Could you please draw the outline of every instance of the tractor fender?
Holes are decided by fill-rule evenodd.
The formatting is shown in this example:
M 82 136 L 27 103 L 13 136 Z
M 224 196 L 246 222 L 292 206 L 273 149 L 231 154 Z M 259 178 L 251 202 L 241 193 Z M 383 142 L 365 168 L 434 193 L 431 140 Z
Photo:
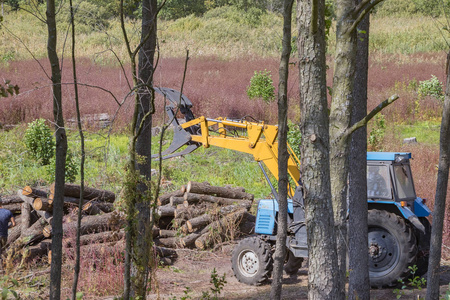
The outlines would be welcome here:
M 419 217 L 425 217 L 429 215 L 430 211 L 421 198 L 416 198 L 414 202 L 414 207 L 416 214 L 410 208 L 406 206 L 402 206 L 400 202 L 392 201 L 378 201 L 368 200 L 369 208 L 372 206 L 377 206 L 378 209 L 383 209 L 397 214 L 408 220 L 414 227 L 424 233 L 425 233 L 425 229 L 424 225 L 420 222 Z M 383 207 L 378 207 L 381 205 Z

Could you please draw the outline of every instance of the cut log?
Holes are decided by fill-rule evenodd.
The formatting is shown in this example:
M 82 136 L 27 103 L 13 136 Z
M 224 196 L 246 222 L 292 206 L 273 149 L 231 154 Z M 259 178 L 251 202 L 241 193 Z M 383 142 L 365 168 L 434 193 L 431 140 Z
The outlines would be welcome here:
M 90 234 L 88 234 L 80 236 L 80 245 L 82 246 L 92 244 L 106 243 L 111 242 L 115 242 L 120 240 L 124 238 L 124 230 L 119 230 L 121 231 L 108 231 Z M 63 245 L 68 248 L 75 247 L 76 243 L 76 241 L 75 237 L 71 238 L 65 238 L 63 242 Z
M 67 197 L 66 195 L 63 199 L 64 203 L 64 208 L 67 209 L 77 207 L 79 206 L 79 198 L 71 197 Z M 49 204 L 53 204 L 53 198 L 48 198 L 48 200 Z
M 185 197 L 177 197 L 171 196 L 173 197 L 170 197 L 169 205 L 170 203 L 170 205 L 175 207 L 176 206 L 179 204 L 184 204 L 185 199 L 183 198 Z
M 46 248 L 42 248 L 40 245 L 37 245 L 33 246 L 25 247 L 22 251 L 22 256 L 25 263 L 29 263 L 36 260 L 40 259 L 44 257 L 48 254 L 48 250 Z
M 123 220 L 117 217 L 117 214 L 113 212 L 114 213 L 109 213 L 100 215 L 86 216 L 82 218 L 80 229 L 80 234 L 83 235 L 87 234 L 113 230 L 119 229 L 123 224 Z M 64 234 L 70 234 L 75 235 L 77 231 L 77 221 L 75 220 L 68 223 L 63 224 L 63 230 Z M 52 230 L 50 226 L 47 230 L 49 229 Z
M 184 197 L 185 201 L 184 204 L 186 207 L 190 204 L 201 202 L 208 202 L 215 203 L 221 205 L 231 205 L 241 203 L 249 208 L 250 208 L 252 204 L 252 200 L 242 199 L 226 198 L 209 195 L 192 193 L 185 193 Z
M 22 190 L 22 195 L 23 195 L 35 198 L 40 197 L 46 198 L 48 197 L 48 193 L 47 191 L 31 187 L 32 186 L 25 186 Z
M 169 204 L 170 205 L 167 205 L 161 206 L 157 208 L 157 214 L 161 217 L 172 217 L 174 216 L 175 208 Z
M 175 229 L 177 229 L 181 227 L 185 224 L 186 220 L 181 218 L 174 218 L 172 221 L 172 227 Z
M 2 208 L 9 210 L 14 214 L 20 214 L 22 209 L 21 203 L 13 203 L 9 204 L 2 204 Z
M 34 199 L 33 204 L 33 208 L 36 210 L 44 211 L 52 213 L 51 212 L 53 211 L 53 207 L 52 204 L 50 204 L 48 199 L 46 198 L 44 198 L 38 197 Z
M 159 230 L 159 238 L 163 238 L 174 237 L 177 235 L 177 231 L 175 230 Z
M 42 219 L 41 219 L 36 222 L 30 227 L 22 233 L 21 238 L 23 245 L 23 246 L 32 245 L 36 244 L 44 239 L 43 230 L 44 227 L 46 223 L 46 221 Z
M 191 206 L 187 207 L 177 208 L 174 213 L 174 217 L 178 219 L 185 219 L 187 220 L 198 216 L 203 214 L 208 210 L 206 209 L 210 209 L 214 206 L 208 202 L 206 205 L 201 205 Z
M 103 201 L 113 203 L 115 200 L 115 194 L 110 191 L 97 189 L 89 187 L 84 187 L 83 198 L 87 200 L 92 200 Z M 80 192 L 81 186 L 74 184 L 65 184 L 64 189 L 64 196 L 76 198 L 80 199 Z M 50 187 L 50 192 L 49 199 L 53 199 L 55 186 L 53 183 Z
M 181 239 L 178 237 L 170 237 L 166 238 L 159 238 L 155 239 L 155 243 L 164 247 L 173 248 L 177 248 L 181 246 Z
M 192 232 L 200 228 L 202 228 L 214 221 L 217 216 L 213 214 L 204 214 L 202 215 L 197 217 L 186 221 L 186 227 L 188 232 Z
M 47 226 L 44 226 L 43 230 L 43 234 L 45 238 L 50 238 L 52 235 L 52 227 L 49 225 L 45 225 Z
M 28 203 L 24 202 L 23 204 L 22 202 L 21 217 L 22 221 L 20 226 L 21 228 L 21 232 L 25 232 L 31 225 L 31 207 Z
M 104 213 L 109 213 L 113 211 L 114 207 L 113 203 L 96 201 L 90 201 L 85 204 L 84 204 L 82 209 L 86 214 L 90 215 L 94 215 Z
M 244 199 L 253 200 L 255 195 L 240 191 L 242 190 L 240 188 L 237 189 L 225 187 L 212 186 L 207 182 L 200 183 L 198 182 L 189 181 L 186 188 L 186 193 L 192 193 L 212 195 L 219 197 L 238 199 Z
M 3 205 L 17 203 L 22 203 L 24 202 L 22 198 L 17 195 L 12 195 L 8 196 L 4 196 L 0 197 L 1 202 Z
M 44 211 L 36 211 L 36 210 L 34 211 L 50 225 L 53 217 L 51 213 Z M 18 196 L 25 202 L 33 206 L 34 198 L 26 196 L 21 194 L 22 192 L 20 189 L 18 192 Z
M 223 217 L 219 220 L 213 222 L 207 226 L 200 232 L 201 236 L 196 239 L 195 244 L 197 248 L 202 250 L 208 248 L 213 245 L 215 241 L 221 241 L 228 236 L 232 235 L 235 228 L 236 224 L 240 223 L 247 209 L 241 209 Z
M 10 245 L 16 241 L 21 235 L 22 233 L 22 229 L 19 221 L 16 218 L 16 226 L 9 229 L 8 232 L 8 236 L 6 244 L 6 246 Z
M 179 197 L 183 196 L 184 192 L 183 187 L 181 189 L 168 193 L 164 194 L 159 196 L 157 202 L 158 206 L 162 206 L 170 203 L 170 197 Z
M 153 246 L 153 249 L 155 253 L 156 254 L 160 257 L 171 257 L 175 258 L 178 256 L 176 251 L 175 250 L 163 247 Z
M 220 217 L 218 216 L 227 215 L 242 208 L 247 209 L 247 207 L 246 203 L 241 203 L 237 205 L 230 205 L 223 207 L 219 209 L 209 211 L 209 212 L 202 215 L 186 221 L 186 226 L 189 232 L 192 232 L 200 228 L 204 227 L 215 220 L 216 220 Z
M 192 233 L 188 235 L 181 240 L 181 246 L 185 248 L 190 248 L 195 246 L 195 240 L 202 235 L 198 233 Z

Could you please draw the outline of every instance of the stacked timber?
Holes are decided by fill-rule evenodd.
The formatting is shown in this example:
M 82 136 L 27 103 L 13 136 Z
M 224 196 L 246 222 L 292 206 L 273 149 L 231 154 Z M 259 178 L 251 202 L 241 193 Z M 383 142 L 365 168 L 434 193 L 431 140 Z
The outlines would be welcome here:
M 158 200 L 157 214 L 159 218 L 160 233 L 154 242 L 162 246 L 172 248 L 188 248 L 209 249 L 243 234 L 250 234 L 254 231 L 255 217 L 249 213 L 254 198 L 252 194 L 246 193 L 243 187 L 227 187 L 213 186 L 206 182 L 201 183 L 190 181 L 187 185 L 183 186 L 179 190 L 160 196 Z
M 114 209 L 115 194 L 112 192 L 88 187 L 84 188 L 83 199 L 80 206 L 80 186 L 72 184 L 65 184 L 64 191 L 63 246 L 65 255 L 71 255 L 76 244 L 76 234 L 78 226 L 78 212 L 81 206 L 82 217 L 80 225 L 80 245 L 82 253 L 95 251 L 99 254 L 109 253 L 113 251 L 123 251 L 124 241 L 124 216 Z M 51 262 L 51 253 L 53 216 L 54 184 L 45 190 L 27 186 L 21 189 L 14 196 L 2 197 L 3 207 L 9 209 L 15 214 L 16 226 L 9 230 L 6 253 L 11 257 L 27 262 L 38 260 Z M 173 250 L 162 247 L 154 247 L 154 251 L 165 261 L 170 261 L 177 257 Z M 159 228 L 154 228 L 153 237 L 159 235 Z

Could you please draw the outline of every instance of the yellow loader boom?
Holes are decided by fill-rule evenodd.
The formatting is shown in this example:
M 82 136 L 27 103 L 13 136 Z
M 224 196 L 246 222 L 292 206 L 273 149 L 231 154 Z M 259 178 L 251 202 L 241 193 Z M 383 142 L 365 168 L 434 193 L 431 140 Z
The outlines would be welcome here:
M 171 119 L 171 123 L 174 127 L 174 140 L 167 150 L 162 153 L 163 159 L 186 154 L 192 152 L 201 145 L 206 148 L 213 146 L 251 154 L 257 162 L 262 162 L 278 181 L 278 125 L 268 125 L 263 122 L 251 122 L 244 120 L 231 120 L 224 118 L 220 118 L 212 119 L 201 116 L 192 120 L 193 115 L 190 109 L 192 105 L 188 99 L 183 95 L 175 94 L 176 91 L 170 90 L 174 95 L 173 100 L 169 99 L 168 92 L 164 93 L 163 88 L 158 88 L 157 92 L 161 92 L 172 103 L 166 107 L 166 111 Z M 288 161 L 288 172 L 296 186 L 300 184 L 300 175 L 299 168 L 300 162 L 290 146 L 288 144 L 288 151 L 290 155 Z M 176 109 L 180 109 L 186 115 L 191 116 L 181 125 L 176 118 Z M 184 146 L 187 146 L 183 151 L 174 152 Z M 290 188 L 293 197 L 295 187 Z

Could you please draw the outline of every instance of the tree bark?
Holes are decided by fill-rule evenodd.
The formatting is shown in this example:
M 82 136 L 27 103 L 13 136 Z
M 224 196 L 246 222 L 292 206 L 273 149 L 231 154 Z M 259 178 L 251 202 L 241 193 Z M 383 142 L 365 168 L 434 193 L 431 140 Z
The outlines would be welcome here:
M 97 189 L 88 187 L 84 187 L 83 195 L 83 199 L 88 200 L 93 200 L 113 203 L 115 200 L 115 194 L 110 191 Z M 73 198 L 78 199 L 80 198 L 80 192 L 81 186 L 74 184 L 64 184 L 64 196 Z M 53 199 L 54 191 L 54 184 L 51 184 L 50 190 L 49 199 Z
M 283 29 L 282 52 L 279 70 L 278 101 L 278 124 L 279 128 L 278 139 L 278 200 L 277 198 L 279 208 L 278 215 L 278 227 L 275 252 L 273 257 L 274 261 L 273 278 L 270 295 L 270 299 L 281 299 L 283 267 L 286 255 L 287 221 L 287 199 L 289 182 L 287 168 L 289 156 L 287 148 L 287 112 L 288 108 L 287 99 L 287 87 L 290 55 L 291 51 L 291 25 L 293 0 L 284 0 L 283 23 Z
M 185 203 L 185 206 L 188 206 L 189 204 L 201 202 L 208 202 L 215 203 L 221 205 L 231 205 L 239 203 L 243 203 L 250 208 L 252 201 L 249 200 L 245 198 L 227 198 L 209 195 L 207 194 L 201 194 L 193 193 L 189 192 L 184 194 L 184 198 L 187 203 Z M 218 187 L 213 187 L 216 188 Z
M 87 213 L 88 215 L 92 215 L 104 213 L 109 213 L 114 211 L 114 206 L 112 203 L 95 201 L 90 201 L 83 205 L 83 211 Z
M 367 251 L 368 230 L 367 215 L 368 210 L 367 195 L 367 162 L 367 126 L 363 127 L 355 131 L 352 136 L 349 160 L 349 206 L 348 235 L 349 278 L 348 299 L 357 300 L 370 300 L 370 287 L 368 265 L 369 265 Z M 365 117 L 367 113 L 367 99 L 369 31 L 370 23 L 368 14 L 358 26 L 357 48 L 356 61 L 356 68 L 353 89 L 354 106 L 352 111 L 351 126 Z
M 118 231 L 106 231 L 88 234 L 82 235 L 80 237 L 80 246 L 103 243 L 114 242 L 121 240 L 124 238 L 124 232 L 125 231 L 122 230 Z M 63 242 L 65 247 L 69 248 L 74 247 L 75 247 L 75 243 L 73 238 L 65 238 Z
M 21 232 L 23 232 L 28 229 L 31 225 L 31 206 L 27 203 L 25 202 L 20 205 L 22 205 L 21 216 Z M 16 221 L 17 223 L 17 220 Z
M 242 192 L 242 188 L 234 188 L 226 187 L 212 186 L 206 182 L 201 183 L 189 181 L 186 187 L 186 193 L 194 193 L 199 194 L 214 195 L 218 197 L 238 199 L 245 199 L 252 200 L 254 199 L 254 195 L 244 192 Z
M 446 89 L 445 93 L 443 114 L 441 123 L 440 140 L 440 150 L 438 174 L 433 217 L 431 237 L 430 253 L 427 280 L 427 288 L 426 299 L 439 299 L 439 283 L 440 277 L 439 270 L 441 258 L 442 236 L 443 231 L 446 205 L 446 201 L 450 162 L 450 50 L 447 54 L 446 68 Z
M 173 217 L 175 212 L 175 208 L 174 207 L 169 205 L 164 205 L 166 206 L 162 206 L 158 207 L 157 211 L 156 213 L 161 217 L 165 217 L 169 216 Z
M 324 15 L 325 4 L 323 0 L 315 0 L 311 2 L 297 1 L 298 38 L 300 94 L 300 108 L 301 113 L 300 125 L 302 137 L 301 148 L 301 170 L 303 182 L 308 242 L 309 261 L 308 284 L 308 299 L 345 299 L 341 289 L 338 270 L 333 212 L 331 198 L 329 148 L 329 127 L 326 90 L 325 30 Z
M 35 198 L 40 197 L 48 198 L 48 194 L 49 193 L 43 190 L 34 188 L 30 186 L 25 186 L 22 191 L 22 195 L 23 195 Z
M 169 204 L 171 196 L 172 197 L 182 197 L 184 194 L 185 190 L 185 186 L 182 187 L 182 188 L 172 192 L 164 194 L 158 197 L 157 203 L 159 206 L 163 206 L 164 205 Z
M 45 220 L 48 224 L 52 224 L 53 220 L 53 214 L 49 212 L 44 211 L 40 211 L 34 210 L 41 218 L 45 219 Z M 19 195 L 24 202 L 30 204 L 28 205 L 33 206 L 34 198 L 29 197 L 27 196 L 21 195 L 21 190 L 18 191 Z M 61 223 L 62 221 L 62 216 L 61 218 Z

